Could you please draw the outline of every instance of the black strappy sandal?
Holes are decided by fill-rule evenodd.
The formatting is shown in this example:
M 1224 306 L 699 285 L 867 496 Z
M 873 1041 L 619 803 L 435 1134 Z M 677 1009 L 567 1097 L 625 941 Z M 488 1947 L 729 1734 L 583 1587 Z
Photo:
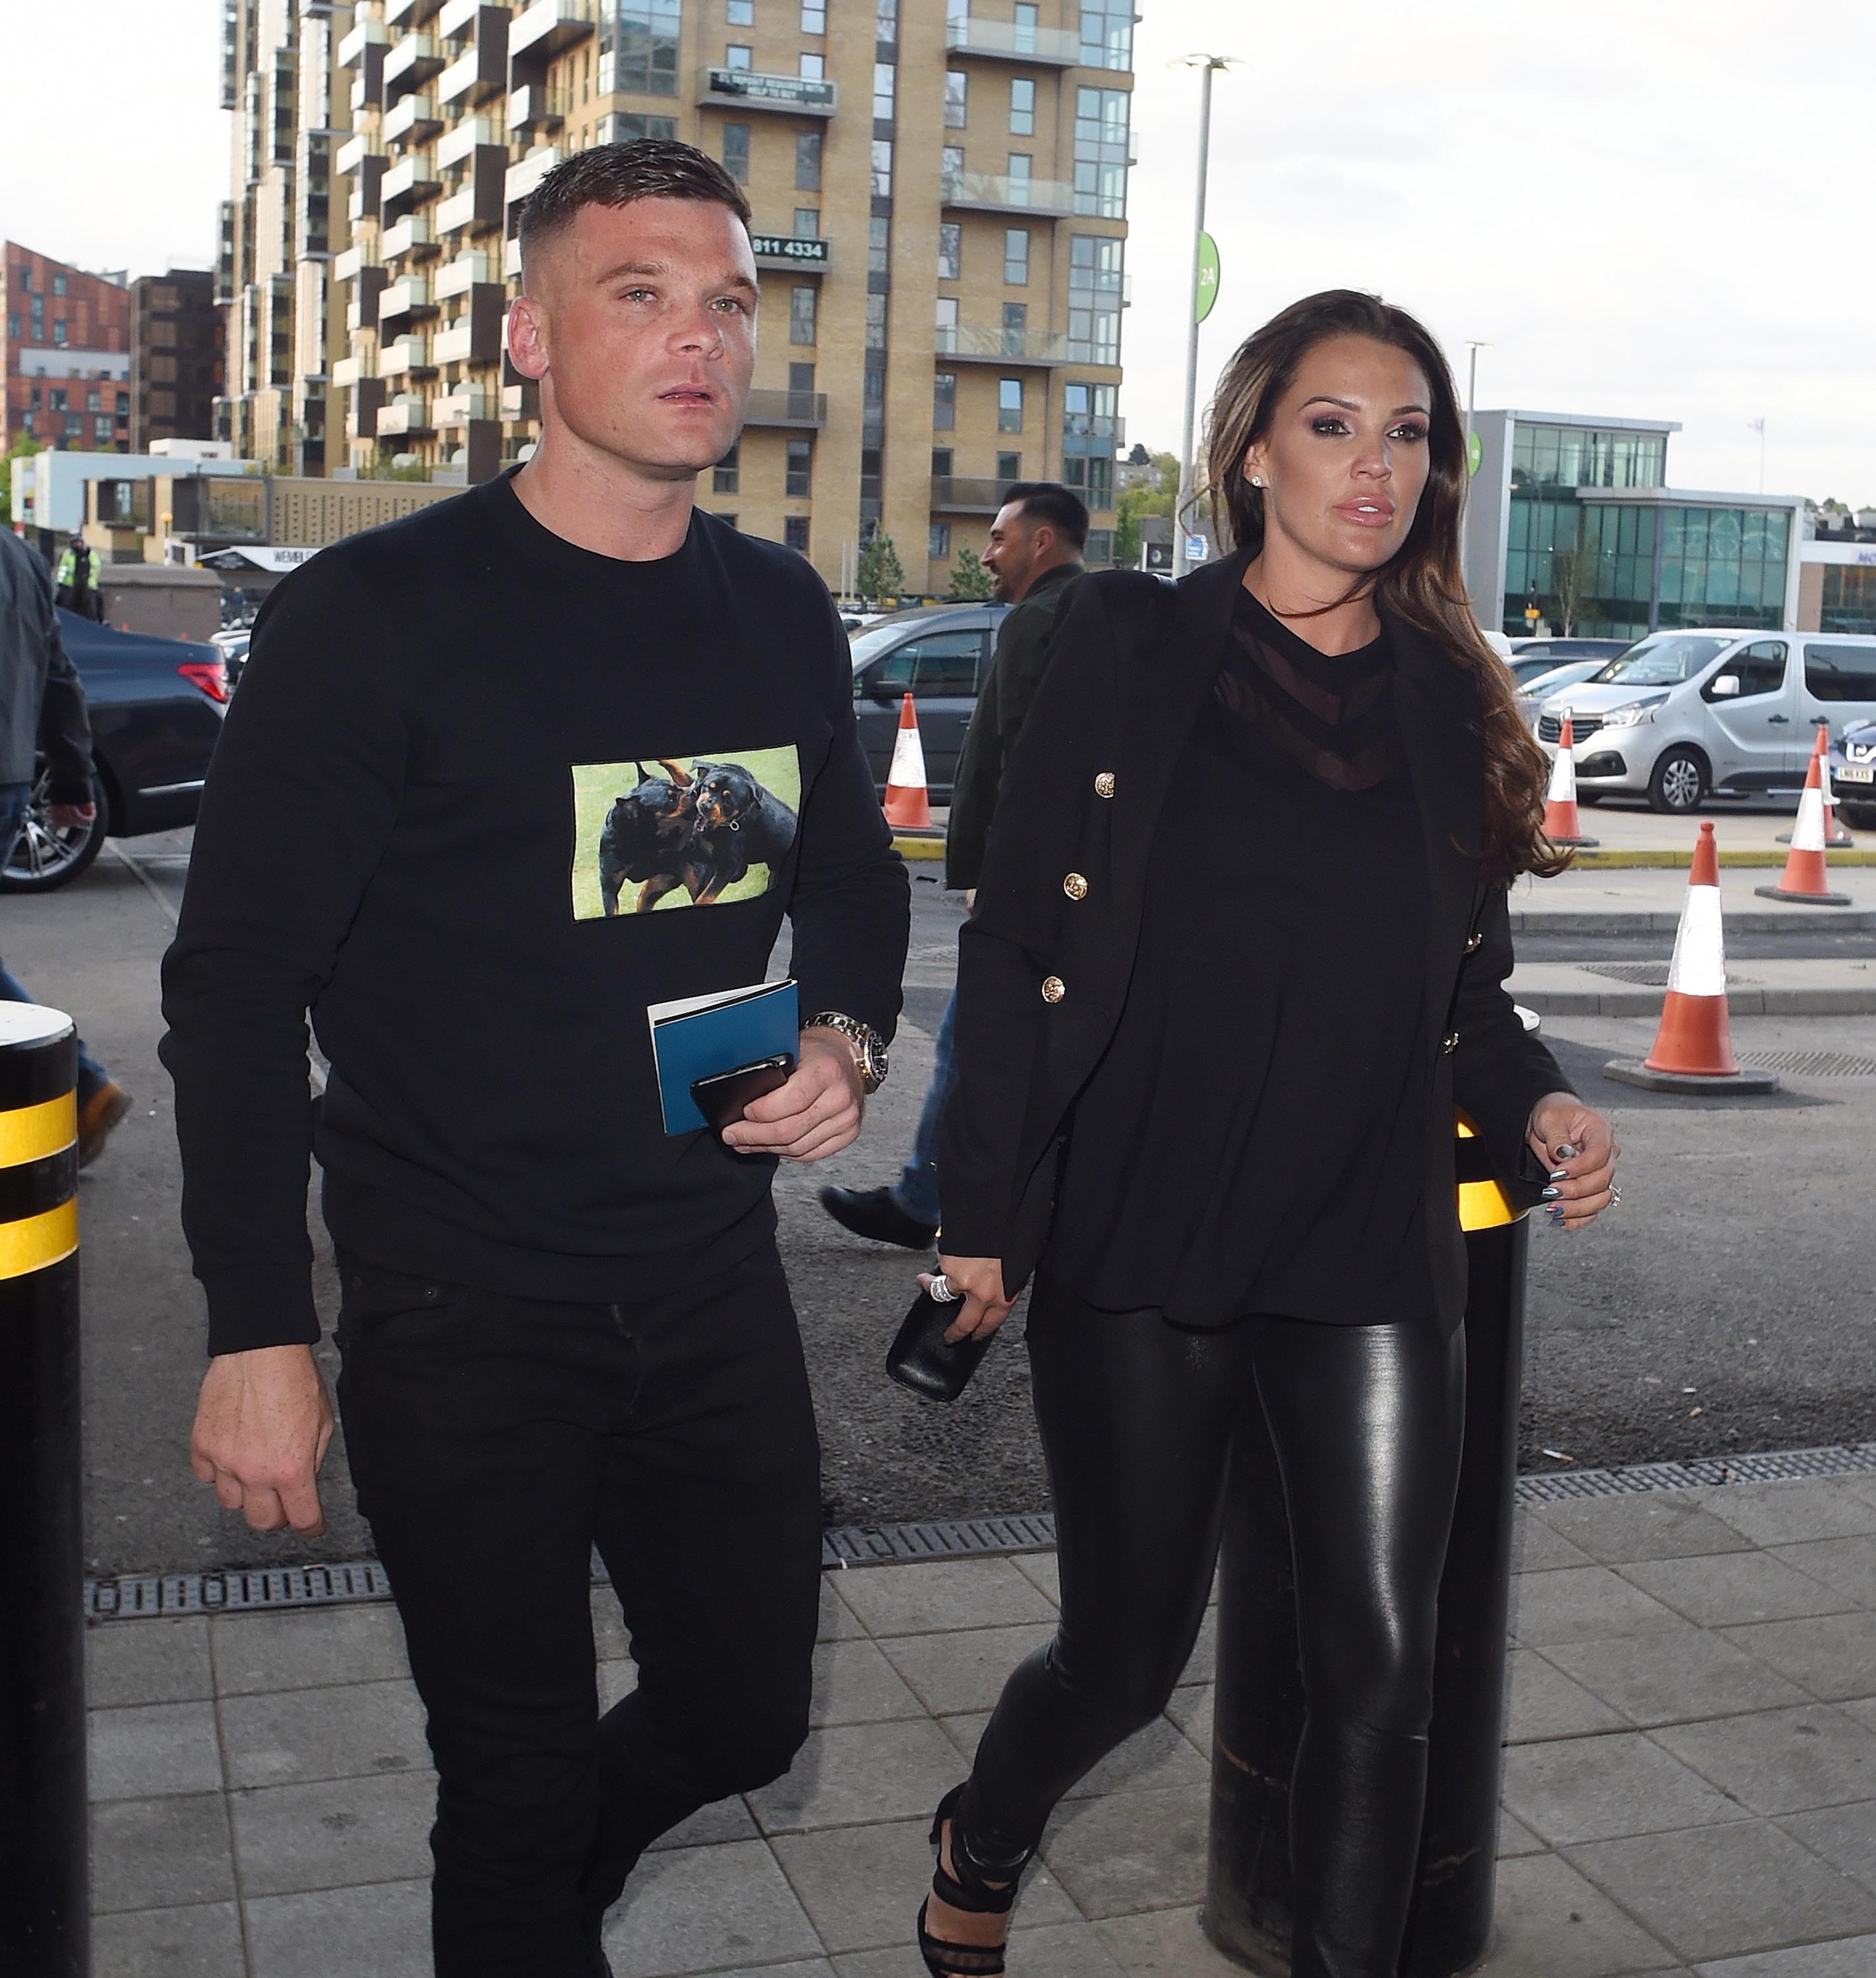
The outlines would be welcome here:
M 940 1855 L 934 1871 L 932 1893 L 948 1906 L 970 1914 L 1007 1914 L 1013 1909 L 1017 1897 L 1021 1867 L 1010 1871 L 1010 1880 L 1002 1887 L 991 1887 L 958 1844 L 955 1816 L 965 1788 L 961 1784 L 946 1794 L 935 1814 L 929 1839 Z M 926 1929 L 929 1898 L 918 1912 L 917 1926 L 918 1950 L 932 1978 L 1001 1978 L 1006 1970 L 1005 1945 L 984 1946 L 958 1944 L 932 1937 Z M 952 1821 L 952 1872 L 946 1872 L 942 1859 L 943 1829 L 947 1821 Z

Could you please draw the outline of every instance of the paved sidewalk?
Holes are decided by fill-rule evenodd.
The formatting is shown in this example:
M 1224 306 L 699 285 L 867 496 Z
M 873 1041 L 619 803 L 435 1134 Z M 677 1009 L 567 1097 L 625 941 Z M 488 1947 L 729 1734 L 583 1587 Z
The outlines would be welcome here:
M 1868 1978 L 1876 1971 L 1876 1475 L 1818 1482 L 1653 1491 L 1545 1506 L 1526 1517 L 1517 1596 L 1495 1978 L 1595 1978 L 1669 1971 L 1712 1978 Z M 423 1978 L 427 1962 L 424 1842 L 434 1784 L 393 1612 L 360 1606 L 277 1615 L 104 1622 L 90 1634 L 98 1978 Z M 1004 1675 L 1050 1628 L 1054 1559 L 1040 1555 L 877 1566 L 827 1576 L 812 1738 L 786 1781 L 703 1813 L 646 1862 L 607 1931 L 617 1978 L 919 1978 L 911 1923 L 929 1867 L 925 1824 L 940 1793 L 958 1778 Z M 1211 1672 L 1209 1625 L 1167 1715 L 1103 1766 L 1062 1810 L 1018 1911 L 1013 1978 L 1220 1978 L 1232 1970 L 1200 1937 Z M 633 1680 L 615 1609 L 595 1595 L 602 1705 Z

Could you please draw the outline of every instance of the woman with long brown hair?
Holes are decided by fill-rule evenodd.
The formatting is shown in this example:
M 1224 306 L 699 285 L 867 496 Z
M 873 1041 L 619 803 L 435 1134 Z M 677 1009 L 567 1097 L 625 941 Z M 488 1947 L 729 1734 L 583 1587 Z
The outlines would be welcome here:
M 1119 572 L 1082 580 L 1065 605 L 1047 676 L 1007 771 L 974 911 L 962 935 L 956 1028 L 958 1080 L 941 1139 L 942 1282 L 961 1302 L 953 1338 L 994 1330 L 1033 1271 L 1027 1345 L 1057 1519 L 1062 1609 L 1058 1634 L 1011 1677 L 965 1782 L 938 1809 L 938 1872 L 920 1922 L 920 1948 L 935 1974 L 1001 1973 L 1007 1911 L 1054 1806 L 1100 1758 L 1164 1707 L 1203 1618 L 1237 1425 L 1262 1411 L 1279 1457 L 1296 1555 L 1308 1716 L 1292 1779 L 1295 1978 L 1395 1978 L 1424 1808 L 1436 1599 L 1458 1474 L 1464 1375 L 1465 1258 L 1454 1200 L 1454 1113 L 1464 1110 L 1514 1199 L 1579 1230 L 1615 1200 L 1611 1127 L 1575 1096 L 1509 1001 L 1508 882 L 1563 865 L 1540 829 L 1546 767 L 1468 606 L 1457 561 L 1465 439 L 1448 366 L 1421 325 L 1371 296 L 1336 290 L 1299 302 L 1246 340 L 1212 405 L 1206 467 L 1216 523 L 1233 549 L 1176 587 Z

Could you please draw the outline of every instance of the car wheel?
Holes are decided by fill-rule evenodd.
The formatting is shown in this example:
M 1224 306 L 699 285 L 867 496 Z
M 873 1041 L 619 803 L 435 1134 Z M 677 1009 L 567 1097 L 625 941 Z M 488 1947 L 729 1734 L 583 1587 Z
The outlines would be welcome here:
M 1698 811 L 1707 793 L 1708 768 L 1703 757 L 1692 748 L 1678 746 L 1666 750 L 1656 762 L 1649 780 L 1647 795 L 1649 808 L 1657 813 L 1683 815 Z
M 1601 802 L 1605 792 L 1598 791 L 1586 792 L 1579 786 L 1577 795 L 1577 802 L 1582 805 L 1593 805 Z
M 91 799 L 97 814 L 90 824 L 62 829 L 54 827 L 47 795 L 48 777 L 42 769 L 35 786 L 31 804 L 4 869 L 0 871 L 0 892 L 48 892 L 71 883 L 90 867 L 102 848 L 109 827 L 109 805 L 102 783 L 94 778 Z
M 1839 797 L 1837 805 L 1839 817 L 1845 824 L 1853 829 L 1876 829 L 1876 805 L 1845 802 Z

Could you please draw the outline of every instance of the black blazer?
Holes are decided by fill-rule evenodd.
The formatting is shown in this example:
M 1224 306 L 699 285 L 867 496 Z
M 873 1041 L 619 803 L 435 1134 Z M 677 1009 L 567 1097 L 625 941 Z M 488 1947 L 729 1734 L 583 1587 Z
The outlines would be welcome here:
M 955 1034 L 958 1080 L 945 1110 L 938 1167 L 945 1253 L 1002 1259 L 1006 1288 L 1015 1292 L 1031 1275 L 1048 1237 L 1061 1142 L 1071 1106 L 1110 1043 L 1125 1000 L 1140 935 L 1150 851 L 1181 751 L 1216 679 L 1248 556 L 1239 551 L 1186 577 L 1175 589 L 1133 572 L 1097 574 L 1076 586 L 1057 628 L 1044 682 L 1007 766 L 973 915 L 961 931 Z M 1505 885 L 1487 880 L 1469 851 L 1482 843 L 1484 786 L 1478 696 L 1473 677 L 1415 629 L 1385 614 L 1395 660 L 1395 707 L 1424 828 L 1429 885 L 1423 1003 L 1435 1073 L 1427 1123 L 1427 1223 L 1438 1310 L 1448 1328 L 1463 1315 L 1467 1271 L 1454 1181 L 1454 1112 L 1462 1108 L 1478 1131 L 1498 1178 L 1520 1208 L 1537 1202 L 1543 1176 L 1524 1141 L 1531 1106 L 1567 1083 L 1549 1050 L 1526 1032 L 1503 985 L 1513 964 Z M 1190 1077 L 1205 1076 L 1206 1038 L 1189 1039 Z M 1219 981 L 1219 1021 L 1232 1021 L 1232 984 Z

